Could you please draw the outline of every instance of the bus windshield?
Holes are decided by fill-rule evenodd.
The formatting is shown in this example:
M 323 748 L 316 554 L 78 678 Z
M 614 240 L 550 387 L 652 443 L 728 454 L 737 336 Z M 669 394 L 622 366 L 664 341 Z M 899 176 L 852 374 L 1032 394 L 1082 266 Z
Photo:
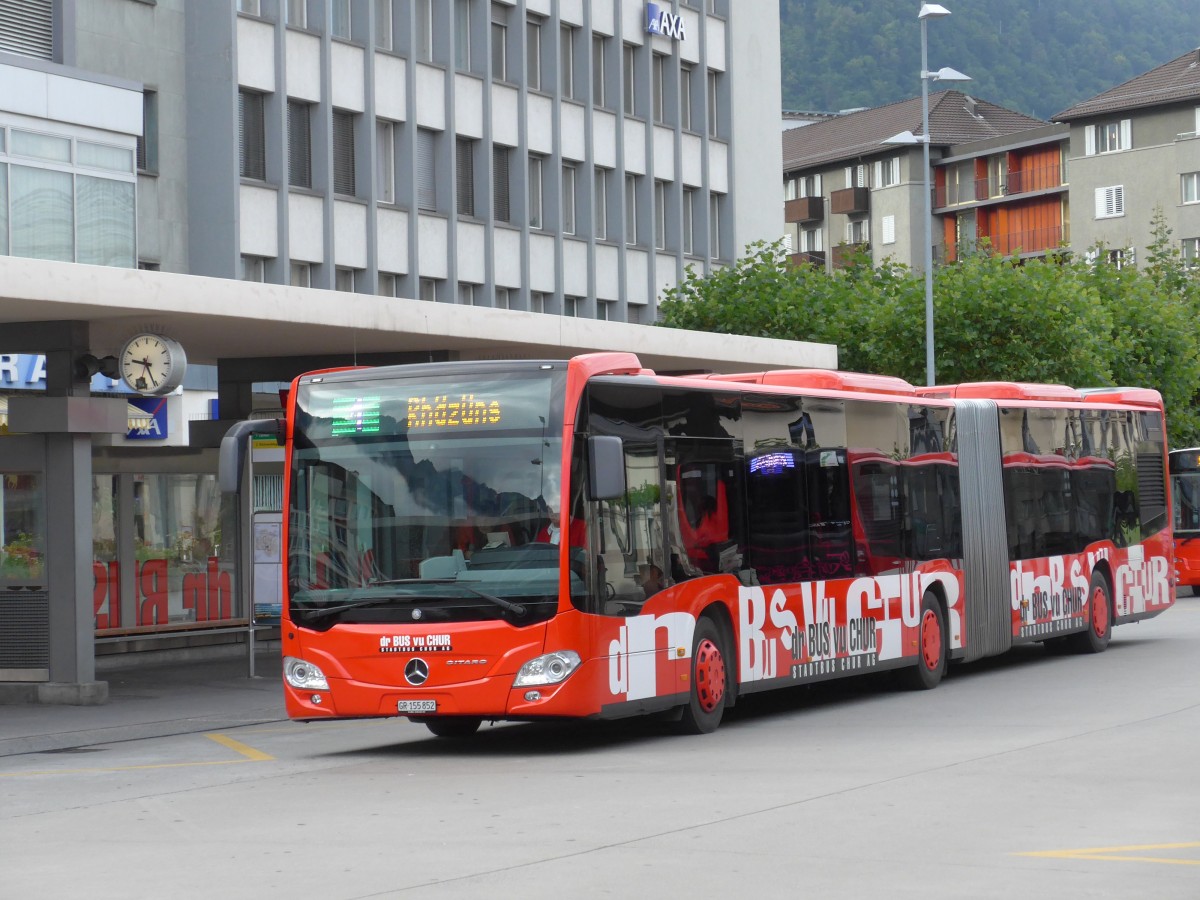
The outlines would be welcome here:
M 302 382 L 297 390 L 291 461 L 288 564 L 289 613 L 294 621 L 322 629 L 339 622 L 381 622 L 507 620 L 520 625 L 550 617 L 557 607 L 559 558 L 556 542 L 562 479 L 562 415 L 555 383 L 563 372 L 526 370 L 471 381 L 339 376 Z

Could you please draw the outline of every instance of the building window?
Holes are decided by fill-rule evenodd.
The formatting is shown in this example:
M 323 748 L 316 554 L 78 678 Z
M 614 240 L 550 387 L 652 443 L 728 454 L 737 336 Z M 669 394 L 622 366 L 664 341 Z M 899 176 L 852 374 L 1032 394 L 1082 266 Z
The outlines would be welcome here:
M 578 29 L 569 25 L 563 24 L 560 28 L 559 69 L 560 89 L 563 99 L 573 99 L 575 95 L 575 82 L 574 73 L 575 57 L 574 44 Z
M 333 171 L 334 193 L 351 196 L 356 195 L 355 142 L 355 114 L 346 111 L 334 110 L 332 115 L 334 167 Z
M 511 148 L 501 145 L 494 145 L 492 154 L 493 158 L 493 219 L 500 222 L 511 222 L 511 216 L 509 159 L 511 155 Z
M 310 104 L 296 100 L 288 100 L 288 150 L 289 184 L 296 187 L 308 188 L 312 187 Z
M 696 212 L 697 208 L 696 203 L 698 192 L 697 188 L 684 188 L 682 194 L 681 241 L 682 252 L 689 255 L 693 254 L 695 246 L 694 237 Z
M 539 291 L 530 291 L 530 298 L 529 311 L 541 314 L 546 312 L 546 293 Z
M 458 137 L 455 142 L 456 152 L 456 196 L 457 214 L 465 216 L 475 216 L 474 168 L 474 147 L 476 142 L 468 138 Z
M 653 118 L 655 123 L 664 124 L 666 120 L 665 114 L 666 104 L 666 55 L 655 53 L 652 57 L 652 92 Z
M 861 244 L 869 242 L 869 220 L 863 219 L 846 221 L 846 242 L 852 244 Z
M 265 259 L 261 257 L 248 255 L 242 255 L 240 258 L 240 264 L 239 279 L 243 281 L 260 283 L 265 281 Z
M 434 32 L 433 28 L 434 20 L 432 0 L 416 0 L 413 12 L 413 24 L 415 41 L 416 45 L 415 50 L 417 60 L 421 62 L 432 62 L 434 49 Z
M 1184 264 L 1188 267 L 1195 267 L 1200 264 L 1200 237 L 1181 239 L 1181 254 Z
M 562 176 L 561 196 L 562 208 L 562 230 L 564 234 L 572 235 L 576 234 L 576 165 L 568 163 L 563 165 Z
M 1183 204 L 1200 202 L 1200 172 L 1192 172 L 1181 175 L 1181 195 Z
M 721 244 L 720 199 L 719 195 L 710 194 L 709 203 L 709 253 L 711 258 L 716 259 L 721 258 Z
M 860 187 L 868 187 L 868 170 L 866 164 L 859 164 L 852 166 L 846 166 L 844 170 L 846 188 Z
M 496 287 L 494 293 L 494 308 L 501 309 L 510 309 L 512 289 L 505 287 Z
M 1106 261 L 1120 271 L 1127 265 L 1133 265 L 1134 262 L 1132 249 L 1121 248 L 1108 250 L 1105 255 Z
M 491 69 L 493 79 L 497 81 L 507 81 L 507 8 L 493 2 L 492 7 L 491 36 L 491 50 L 492 54 Z
M 1123 185 L 1095 188 L 1095 218 L 1119 217 L 1124 215 Z
M 634 79 L 635 67 L 635 46 L 628 44 L 623 44 L 623 109 L 625 114 L 631 116 L 636 115 L 636 95 Z
M 456 0 L 454 29 L 455 37 L 455 67 L 461 71 L 471 71 L 471 7 L 470 0 Z
M 529 160 L 528 183 L 529 224 L 531 228 L 540 229 L 544 226 L 544 220 L 543 199 L 544 195 L 543 184 L 543 158 L 539 156 L 531 156 Z
M 657 179 L 654 183 L 655 225 L 655 248 L 660 249 L 666 249 L 667 243 L 666 233 L 667 227 L 666 183 Z
M 356 289 L 356 272 L 353 268 L 339 267 L 335 271 L 335 290 L 346 292 L 354 292 Z
M 395 203 L 395 124 L 385 120 L 377 120 L 376 131 L 376 184 L 377 198 L 381 203 Z
M 428 278 L 420 278 L 418 287 L 419 299 L 426 302 L 437 302 L 438 287 L 436 279 Z
M 541 90 L 541 44 L 542 28 L 540 19 L 531 18 L 527 21 L 526 32 L 526 76 L 528 90 Z
M 596 305 L 596 320 L 609 321 L 614 320 L 615 310 L 617 305 L 615 301 L 607 300 L 597 300 Z
M 0 51 L 47 60 L 54 60 L 54 7 L 62 5 L 53 3 L 49 0 L 41 0 L 37 3 L 25 2 L 5 2 L 0 18 Z
M 285 22 L 287 26 L 302 29 L 307 29 L 307 4 L 306 0 L 286 0 L 284 7 Z
M 293 261 L 290 263 L 289 272 L 289 283 L 291 286 L 304 287 L 311 287 L 311 266 L 307 263 Z
M 608 236 L 607 199 L 609 171 L 605 169 L 597 167 L 594 172 L 594 197 L 593 204 L 594 219 L 593 226 L 595 238 L 599 240 L 606 240 Z
M 626 174 L 625 179 L 625 240 L 627 244 L 637 245 L 637 176 L 630 174 Z
M 800 234 L 800 243 L 799 250 L 802 252 L 821 252 L 822 248 L 822 233 L 820 229 L 816 228 L 804 229 Z
M 374 0 L 374 12 L 375 44 L 379 49 L 391 50 L 393 46 L 393 33 L 392 0 Z
M 241 177 L 265 181 L 265 136 L 263 95 L 242 90 L 239 93 L 239 138 L 240 172 Z
M 720 88 L 718 72 L 711 70 L 707 74 L 707 104 L 708 132 L 711 137 L 719 134 L 719 92 Z
M 380 272 L 378 275 L 378 285 L 377 294 L 380 296 L 394 297 L 396 295 L 398 280 L 397 276 L 393 273 Z
M 237 0 L 237 8 L 238 12 L 256 16 L 261 15 L 261 11 L 260 0 Z
M 592 102 L 596 108 L 606 108 L 606 51 L 608 44 L 608 38 L 598 35 L 593 35 L 592 42 Z
M 898 156 L 874 162 L 874 184 L 876 188 L 884 188 L 900 184 L 900 160 Z
M 573 296 L 565 296 L 563 299 L 563 315 L 567 317 L 578 317 L 582 312 L 582 302 L 581 298 Z
M 895 244 L 895 215 L 882 216 L 881 223 L 881 228 L 882 232 L 881 239 L 881 243 L 885 245 Z
M 437 210 L 436 169 L 436 132 L 426 129 L 417 129 L 417 205 L 420 210 Z
M 458 286 L 458 301 L 460 305 L 469 306 L 475 306 L 477 299 L 477 285 L 465 282 L 460 282 Z
M 345 40 L 350 40 L 352 35 L 352 28 L 350 0 L 331 0 L 331 12 L 332 16 L 331 33 L 333 37 Z
M 143 125 L 142 134 L 137 137 L 136 154 L 138 172 L 154 173 L 158 171 L 157 92 L 152 90 L 143 90 Z
M 681 126 L 683 130 L 691 131 L 693 127 L 693 112 L 692 108 L 693 98 L 693 82 L 696 70 L 690 65 L 682 65 L 680 72 L 680 102 Z
M 1132 145 L 1131 134 L 1131 119 L 1123 119 L 1118 121 L 1114 121 L 1086 126 L 1085 131 L 1085 155 L 1093 155 L 1114 152 L 1131 149 Z

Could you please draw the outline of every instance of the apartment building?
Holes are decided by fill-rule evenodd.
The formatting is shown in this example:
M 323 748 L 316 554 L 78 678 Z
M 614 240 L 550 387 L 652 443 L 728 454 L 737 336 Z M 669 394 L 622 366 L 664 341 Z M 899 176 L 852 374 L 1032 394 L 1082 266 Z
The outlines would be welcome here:
M 843 265 L 850 252 L 867 251 L 874 265 L 891 258 L 917 268 L 923 267 L 923 156 L 920 144 L 896 144 L 890 140 L 906 131 L 919 136 L 922 131 L 921 100 L 917 98 L 821 120 L 783 133 L 783 149 L 785 241 L 790 242 L 793 261 L 817 265 L 830 271 Z M 941 201 L 933 200 L 947 223 L 934 232 L 935 259 L 945 258 L 945 246 L 978 236 L 979 213 L 955 209 L 964 203 L 974 207 L 1012 207 L 1016 200 L 999 195 L 976 197 L 975 161 L 1019 149 L 1018 134 L 1047 125 L 1043 121 L 949 89 L 929 96 L 930 156 L 938 176 Z
M 1072 228 L 1072 245 L 1077 252 L 1094 252 L 1100 247 L 1117 264 L 1138 264 L 1153 238 L 1151 222 L 1158 210 L 1184 257 L 1194 264 L 1200 260 L 1200 50 L 1194 50 L 1069 108 L 1053 117 L 1070 126 L 1071 205 L 1076 211 Z

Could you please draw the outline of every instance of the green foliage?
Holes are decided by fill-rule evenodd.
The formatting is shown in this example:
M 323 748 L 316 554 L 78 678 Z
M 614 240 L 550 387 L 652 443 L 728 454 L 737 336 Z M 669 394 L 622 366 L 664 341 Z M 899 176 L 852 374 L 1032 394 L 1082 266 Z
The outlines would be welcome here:
M 1200 337 L 1195 326 L 1200 310 L 1200 276 L 1163 252 L 1156 265 L 1153 253 L 1145 270 L 1063 258 L 1015 262 L 981 252 L 937 270 L 934 281 L 935 369 L 937 383 L 1002 380 L 1068 384 L 1079 387 L 1123 385 L 1155 388 L 1165 397 L 1172 446 L 1200 444 L 1200 413 L 1196 402 L 1200 379 Z M 705 278 L 690 270 L 682 283 L 666 292 L 659 306 L 666 327 L 836 344 L 841 369 L 899 376 L 917 385 L 925 382 L 925 289 L 922 275 L 890 260 L 873 269 L 864 255 L 831 275 L 807 265 L 792 266 L 781 243 L 756 243 L 732 265 Z
M 950 66 L 973 77 L 966 89 L 979 97 L 1045 120 L 1068 107 L 1156 67 L 1196 47 L 1195 28 L 1164 25 L 1194 21 L 1195 0 L 1140 0 L 1136 4 L 1114 0 L 993 0 L 987 3 L 950 3 L 951 16 L 933 21 L 928 28 L 930 68 Z M 919 92 L 920 32 L 916 14 L 920 4 L 898 4 L 892 0 L 780 0 L 783 103 L 789 109 L 826 111 L 886 104 L 914 96 Z

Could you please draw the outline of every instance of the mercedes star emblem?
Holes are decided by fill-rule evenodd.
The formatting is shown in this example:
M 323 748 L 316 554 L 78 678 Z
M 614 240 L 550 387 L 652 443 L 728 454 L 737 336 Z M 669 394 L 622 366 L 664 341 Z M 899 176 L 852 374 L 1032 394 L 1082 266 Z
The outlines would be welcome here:
M 427 680 L 429 676 L 429 666 L 423 659 L 417 658 L 413 658 L 407 664 L 404 671 L 405 680 L 412 685 L 417 686 L 424 684 Z

